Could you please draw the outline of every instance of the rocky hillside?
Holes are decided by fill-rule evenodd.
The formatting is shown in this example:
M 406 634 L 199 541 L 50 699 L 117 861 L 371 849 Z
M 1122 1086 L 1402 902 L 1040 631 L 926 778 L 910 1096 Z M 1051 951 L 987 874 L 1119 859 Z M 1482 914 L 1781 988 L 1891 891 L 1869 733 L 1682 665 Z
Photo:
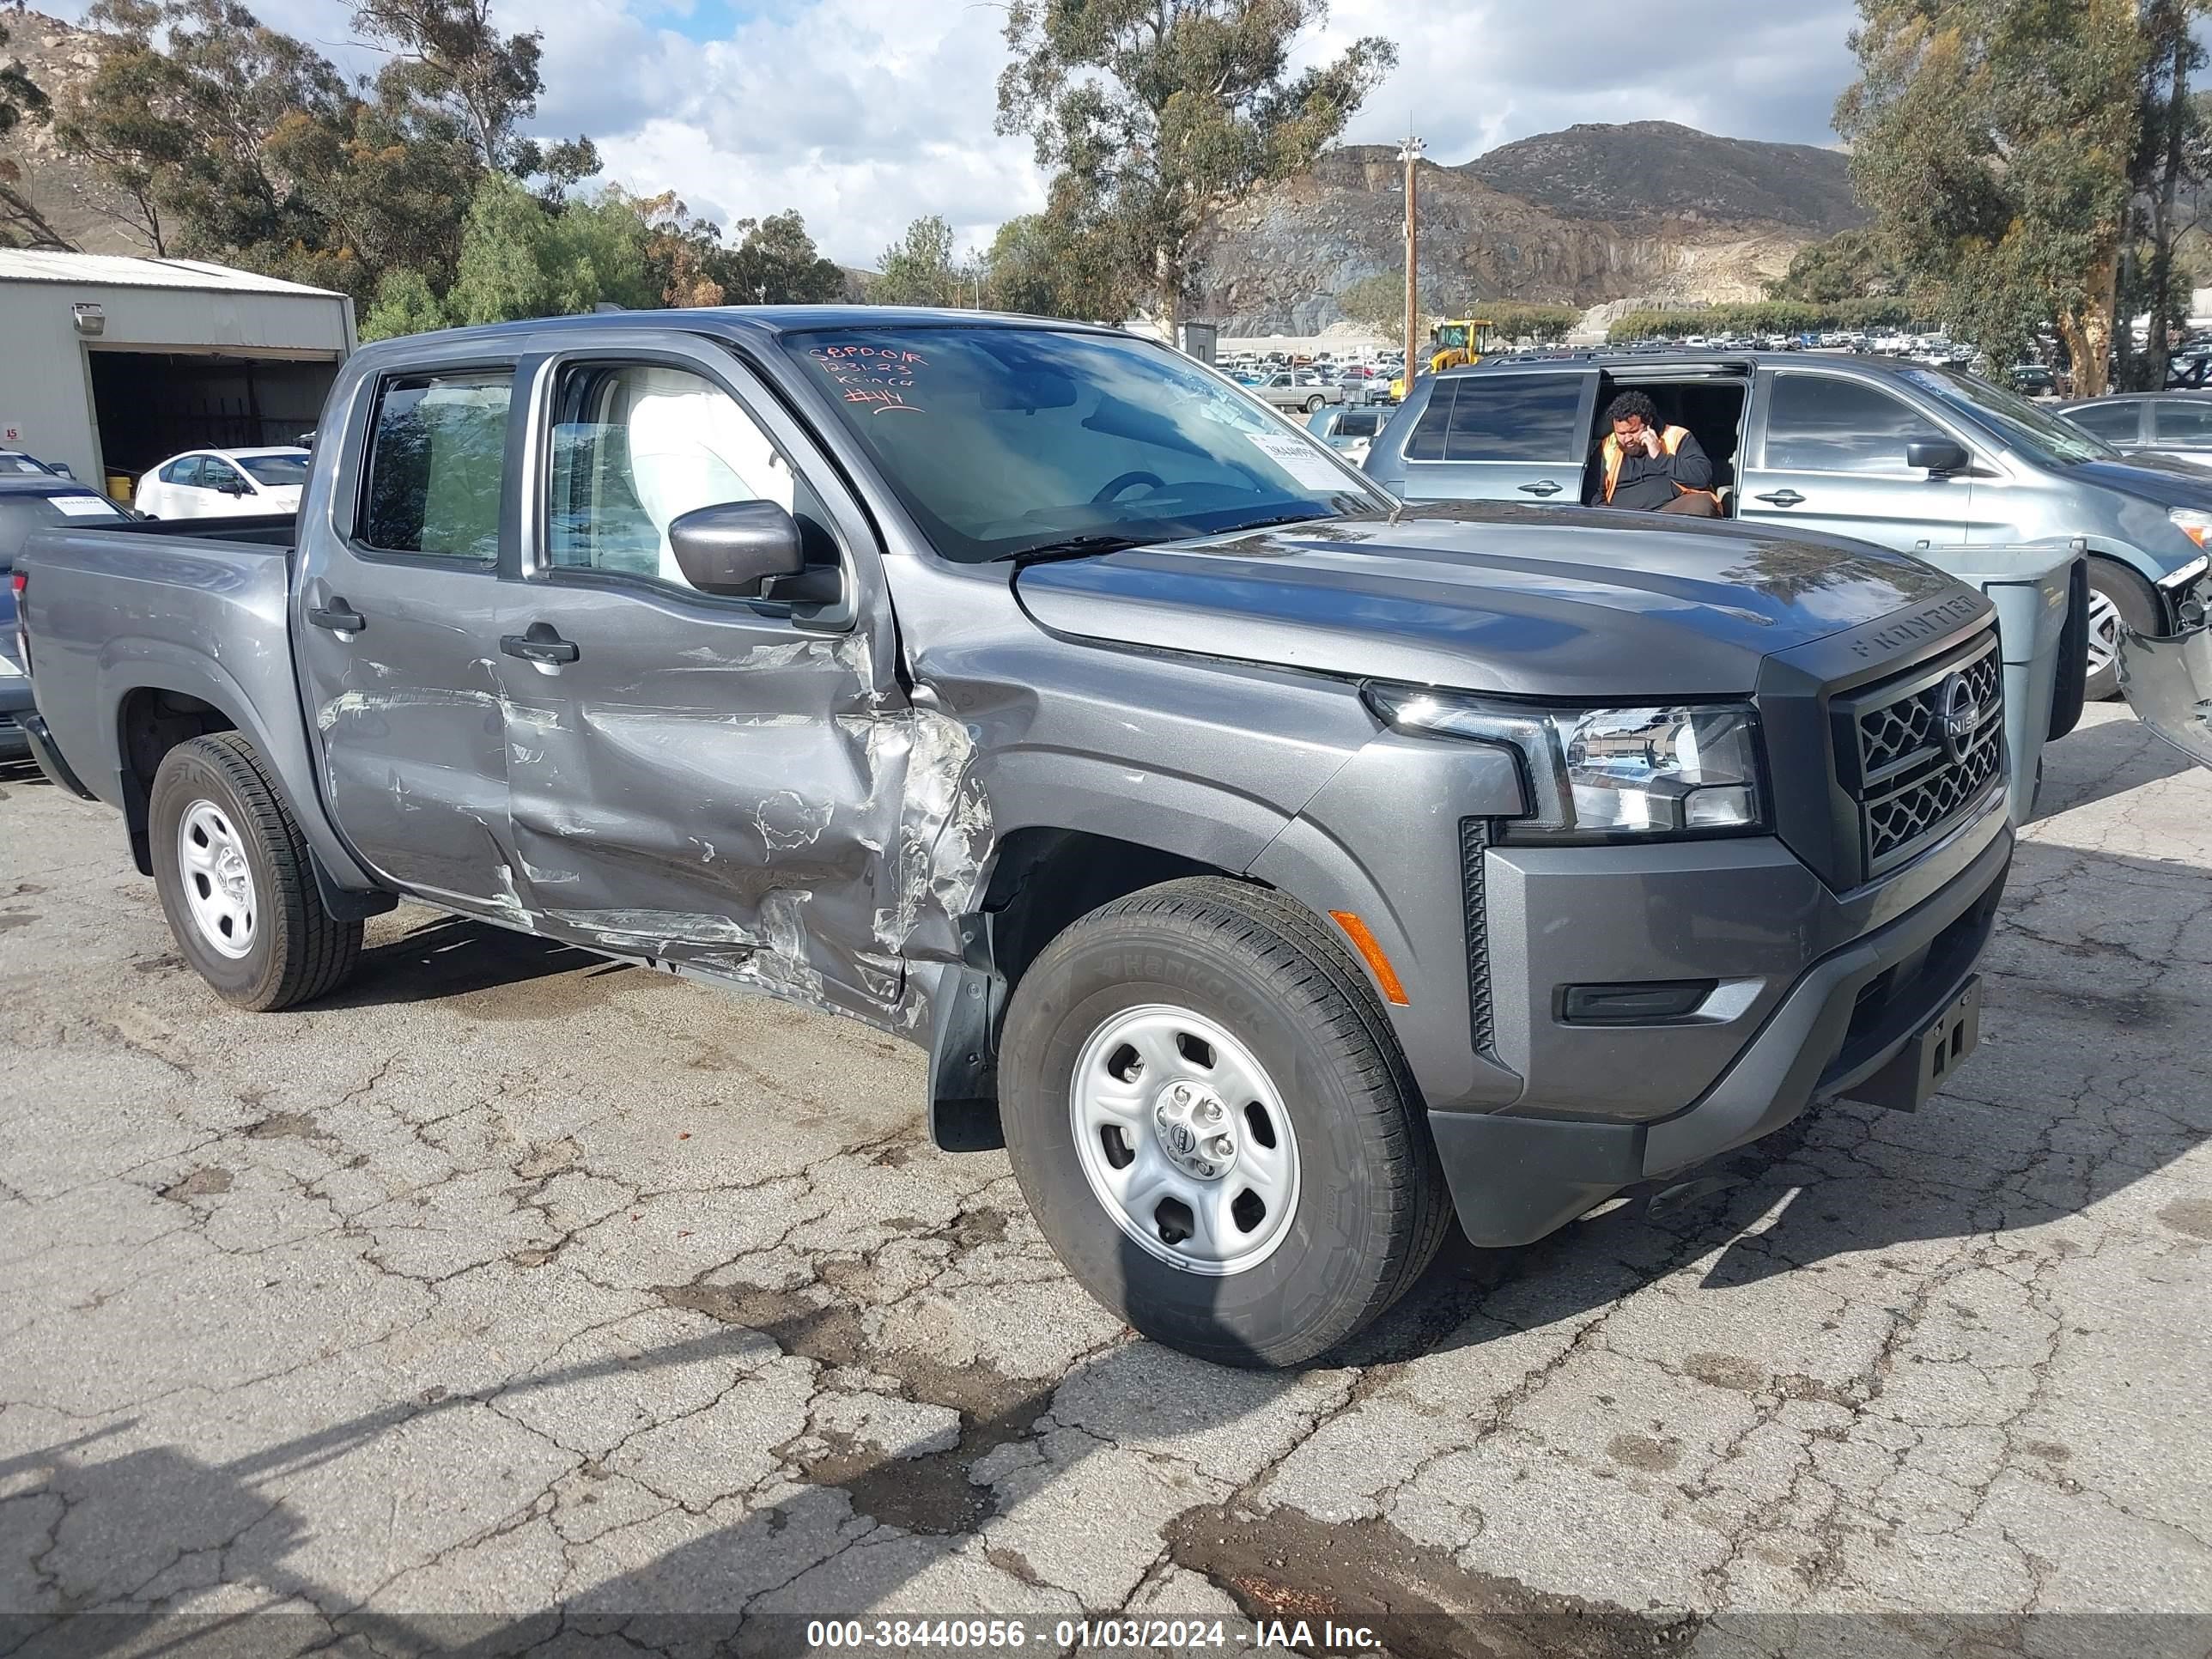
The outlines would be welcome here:
M 1803 244 L 1859 222 L 1842 154 L 1809 147 L 1722 138 L 1665 122 L 1582 126 L 1518 141 L 1459 166 L 1419 164 L 1424 287 L 1447 301 L 1508 299 L 1591 306 L 1613 301 L 1716 301 L 1755 299 Z M 1218 319 L 1231 334 L 1313 334 L 1341 317 L 1334 296 L 1362 277 L 1401 268 L 1401 167 L 1389 148 L 1351 145 L 1326 155 L 1310 173 L 1276 186 L 1223 216 L 1206 252 L 1202 295 L 1193 314 Z
M 0 153 L 16 162 L 29 197 L 61 234 L 88 252 L 143 254 L 150 251 L 144 241 L 132 234 L 118 209 L 122 205 L 117 193 L 84 164 L 62 154 L 53 138 L 52 126 L 25 122 L 0 143 Z M 36 12 L 0 5 L 0 25 L 9 36 L 0 57 L 21 62 L 33 81 L 58 105 L 66 92 L 91 76 L 97 66 L 97 35 Z

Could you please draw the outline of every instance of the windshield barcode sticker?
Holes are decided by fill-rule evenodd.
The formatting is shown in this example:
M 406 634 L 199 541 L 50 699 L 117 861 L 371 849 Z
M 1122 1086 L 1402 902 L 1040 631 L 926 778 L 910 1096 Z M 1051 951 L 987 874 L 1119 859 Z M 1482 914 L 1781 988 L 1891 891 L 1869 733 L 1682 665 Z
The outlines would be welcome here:
M 1305 441 L 1290 433 L 1245 433 L 1248 441 L 1267 455 L 1301 486 L 1336 490 L 1347 489 L 1346 481 L 1327 457 L 1316 452 Z

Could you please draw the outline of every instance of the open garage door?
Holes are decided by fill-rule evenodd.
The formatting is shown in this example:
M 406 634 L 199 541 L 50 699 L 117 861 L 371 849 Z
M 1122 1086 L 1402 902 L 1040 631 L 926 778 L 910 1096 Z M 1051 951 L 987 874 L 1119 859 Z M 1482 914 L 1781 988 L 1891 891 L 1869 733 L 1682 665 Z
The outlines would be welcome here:
M 179 451 L 204 447 L 248 447 L 294 443 L 314 427 L 338 367 L 337 358 L 143 351 L 97 348 L 89 352 L 96 427 L 104 469 L 135 476 Z

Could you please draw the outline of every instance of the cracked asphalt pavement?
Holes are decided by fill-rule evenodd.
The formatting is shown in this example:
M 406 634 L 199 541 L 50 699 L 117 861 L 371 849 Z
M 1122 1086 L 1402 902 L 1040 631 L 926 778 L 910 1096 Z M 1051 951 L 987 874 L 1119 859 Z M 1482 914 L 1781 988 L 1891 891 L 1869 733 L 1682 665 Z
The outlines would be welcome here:
M 53 1618 L 94 1611 L 167 1614 L 278 1647 L 668 1648 L 788 1648 L 810 1616 L 966 1613 L 1352 1615 L 1404 1653 L 2191 1652 L 2212 1649 L 2212 782 L 2106 706 L 2051 753 L 2042 817 L 2026 830 L 1987 972 L 1983 1048 L 1954 1088 L 1917 1115 L 1832 1104 L 1674 1192 L 1623 1201 L 1531 1249 L 1480 1254 L 1459 1244 L 1343 1364 L 1285 1376 L 1218 1370 L 1129 1337 L 1057 1268 L 998 1153 L 940 1155 L 927 1143 L 920 1052 L 856 1026 L 406 908 L 373 924 L 364 971 L 340 997 L 284 1016 L 232 1013 L 182 967 L 114 818 L 15 771 L 0 785 L 0 1651 L 152 1644 L 160 1627 Z M 2114 1635 L 2106 1613 L 2172 1614 Z

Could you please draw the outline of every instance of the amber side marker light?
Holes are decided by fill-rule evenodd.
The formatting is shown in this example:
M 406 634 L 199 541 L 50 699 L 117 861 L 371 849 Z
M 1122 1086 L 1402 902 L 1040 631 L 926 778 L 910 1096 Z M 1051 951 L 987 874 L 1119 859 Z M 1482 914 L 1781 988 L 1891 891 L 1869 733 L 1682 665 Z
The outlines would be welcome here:
M 1341 927 L 1375 976 L 1387 1000 L 1395 1006 L 1410 1006 L 1410 1000 L 1391 963 L 1364 921 L 1355 913 L 1339 910 L 1328 913 Z

